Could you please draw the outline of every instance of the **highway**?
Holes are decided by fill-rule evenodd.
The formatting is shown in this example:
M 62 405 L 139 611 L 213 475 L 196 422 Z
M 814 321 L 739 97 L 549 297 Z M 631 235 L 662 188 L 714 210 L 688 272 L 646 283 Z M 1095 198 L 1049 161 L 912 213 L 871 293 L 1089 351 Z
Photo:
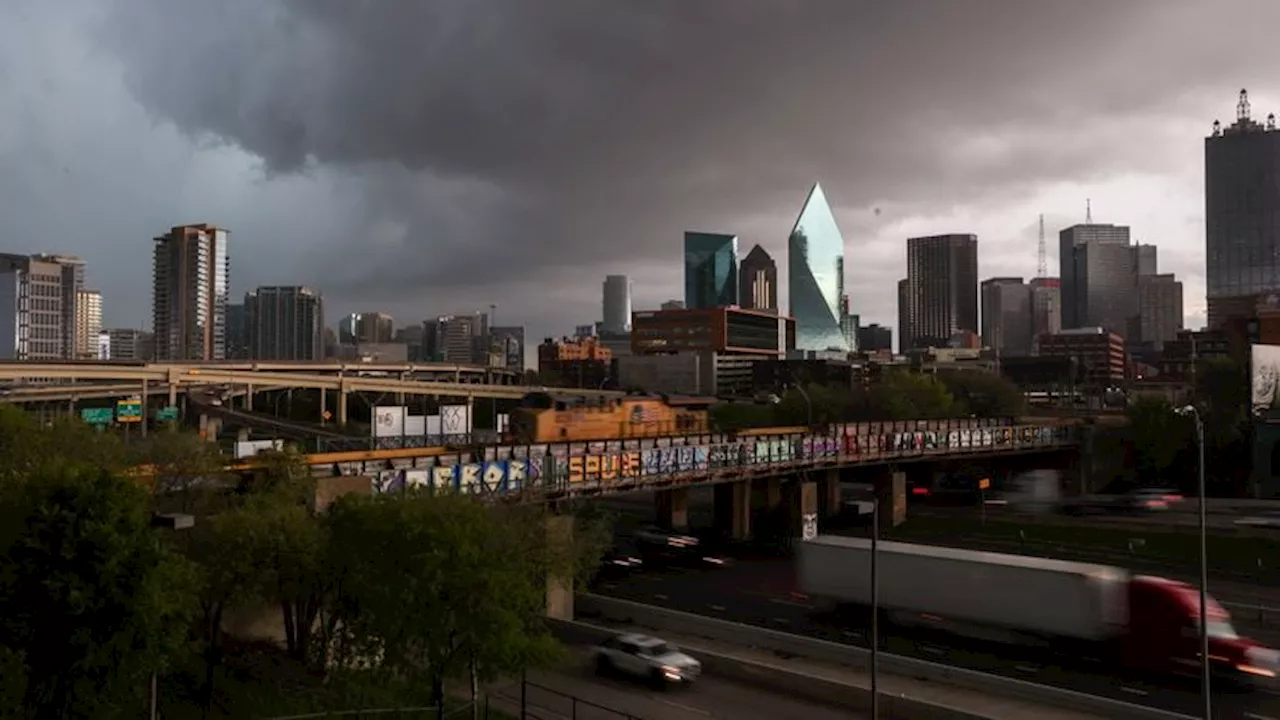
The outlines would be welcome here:
M 795 569 L 790 559 L 742 560 L 729 567 L 707 570 L 652 568 L 598 585 L 596 593 L 744 623 L 866 647 L 865 619 L 835 619 L 795 596 Z M 1184 688 L 1113 678 L 1109 669 L 1089 659 L 1057 657 L 1042 651 L 995 646 L 946 636 L 926 636 L 886 628 L 883 648 L 893 653 L 1026 680 L 1197 716 L 1200 707 L 1195 682 Z M 1280 588 L 1211 579 L 1210 592 L 1232 612 L 1237 631 L 1273 647 L 1280 647 Z M 1257 691 L 1251 694 L 1222 694 L 1216 701 L 1225 718 L 1280 718 L 1280 695 Z M 623 535 L 640 523 L 653 521 L 653 504 L 644 496 L 610 499 L 607 504 L 618 516 L 617 526 Z M 690 497 L 690 523 L 695 527 L 710 525 L 706 504 Z M 1087 561 L 1127 566 L 1126 557 L 1080 557 Z M 984 549 L 1011 551 L 1015 549 L 976 543 Z M 1175 573 L 1159 572 L 1166 576 L 1195 581 Z M 970 538 L 957 544 L 975 546 Z
M 572 649 L 576 663 L 565 670 L 555 673 L 539 672 L 530 674 L 526 698 L 530 719 L 539 720 L 624 720 L 618 710 L 638 720 L 775 720 L 791 718 L 809 720 L 844 720 L 864 718 L 868 715 L 772 693 L 750 686 L 705 676 L 689 687 L 660 691 L 648 688 L 645 684 L 627 679 L 598 677 L 591 666 L 589 648 L 577 647 Z M 499 709 L 518 715 L 521 687 L 517 683 L 490 694 Z M 580 703 L 574 709 L 571 696 L 595 705 Z
M 792 595 L 794 588 L 794 568 L 789 560 L 743 562 L 716 570 L 651 570 L 597 585 L 596 593 L 863 647 L 867 647 L 865 620 L 855 619 L 837 620 Z M 1194 680 L 1187 685 L 1150 683 L 1137 679 L 1117 679 L 1097 659 L 1053 656 L 1052 652 L 988 645 L 971 640 L 906 632 L 893 628 L 883 628 L 882 648 L 887 652 L 1159 708 L 1192 715 L 1199 713 L 1200 701 Z M 1223 718 L 1280 718 L 1280 696 L 1262 691 L 1246 694 L 1214 693 L 1218 710 Z M 1243 622 L 1240 631 L 1254 634 Z

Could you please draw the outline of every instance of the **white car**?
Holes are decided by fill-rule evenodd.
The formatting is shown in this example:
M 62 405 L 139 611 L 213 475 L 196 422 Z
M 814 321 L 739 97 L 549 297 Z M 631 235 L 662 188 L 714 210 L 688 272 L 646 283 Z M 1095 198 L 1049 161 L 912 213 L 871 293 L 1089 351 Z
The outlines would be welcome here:
M 691 684 L 701 673 L 701 663 L 659 638 L 640 634 L 622 634 L 609 639 L 596 649 L 596 670 L 602 674 L 618 673 L 648 680 L 656 686 L 661 687 L 671 684 Z

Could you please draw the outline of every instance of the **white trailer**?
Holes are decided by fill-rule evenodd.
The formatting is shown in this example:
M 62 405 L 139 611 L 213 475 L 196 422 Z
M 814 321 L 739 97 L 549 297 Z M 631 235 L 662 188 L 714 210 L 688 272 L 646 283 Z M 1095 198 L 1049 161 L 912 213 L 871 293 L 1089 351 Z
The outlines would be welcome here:
M 1102 641 L 1123 633 L 1127 625 L 1129 573 L 1109 566 L 906 543 L 883 541 L 878 543 L 877 563 L 879 607 L 891 612 L 896 621 L 930 625 L 967 624 L 1036 635 Z M 871 540 L 837 536 L 821 536 L 800 543 L 797 563 L 800 588 L 813 598 L 863 606 L 870 605 Z

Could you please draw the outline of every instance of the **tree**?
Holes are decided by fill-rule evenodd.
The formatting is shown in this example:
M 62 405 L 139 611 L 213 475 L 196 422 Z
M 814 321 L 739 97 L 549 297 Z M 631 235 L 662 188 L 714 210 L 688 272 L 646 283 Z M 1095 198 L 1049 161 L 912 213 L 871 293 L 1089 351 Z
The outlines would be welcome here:
M 330 508 L 331 562 L 337 577 L 327 634 L 338 653 L 337 665 L 348 668 L 364 663 L 377 663 L 380 671 L 431 687 L 443 717 L 444 680 L 470 673 L 477 679 L 488 679 L 550 662 L 560 650 L 543 623 L 548 575 L 562 572 L 587 576 L 580 540 L 561 538 L 547 531 L 547 512 L 536 506 L 486 506 L 473 496 L 430 494 L 412 489 L 402 496 L 344 497 Z
M 954 398 L 958 407 L 963 407 L 969 414 L 981 417 L 1017 417 L 1025 412 L 1025 399 L 1023 393 L 1016 385 L 995 374 L 975 371 L 947 371 L 938 373 L 938 378 Z
M 35 718 L 97 718 L 136 713 L 150 672 L 161 670 L 180 653 L 190 617 L 192 578 L 189 566 L 162 546 L 150 524 L 150 501 L 145 491 L 127 478 L 52 456 L 0 499 L 1 528 L 0 583 L 0 643 L 21 658 L 27 674 L 22 703 L 24 716 Z
M 123 469 L 127 463 L 123 445 L 116 436 L 98 430 L 74 418 L 58 419 L 42 427 L 29 413 L 14 405 L 2 405 L 0 409 L 0 483 L 22 480 L 32 471 L 42 466 L 52 457 L 74 458 L 83 463 L 116 471 Z
M 932 375 L 890 370 L 884 372 L 871 387 L 866 399 L 871 416 L 867 419 L 888 420 L 900 420 L 950 418 L 962 414 L 963 410 L 944 384 Z
M 1182 452 L 1189 447 L 1194 449 L 1196 443 L 1192 419 L 1178 414 L 1170 403 L 1161 397 L 1138 397 L 1127 409 L 1129 424 L 1128 432 L 1133 456 L 1133 465 L 1138 477 L 1164 484 L 1171 480 L 1182 480 L 1186 475 L 1180 467 L 1178 461 Z
M 194 433 L 171 428 L 155 432 L 140 447 L 132 459 L 137 466 L 147 468 L 151 486 L 158 500 L 159 506 L 173 511 L 201 516 L 225 508 L 227 474 L 225 469 L 226 461 L 215 444 L 205 440 Z

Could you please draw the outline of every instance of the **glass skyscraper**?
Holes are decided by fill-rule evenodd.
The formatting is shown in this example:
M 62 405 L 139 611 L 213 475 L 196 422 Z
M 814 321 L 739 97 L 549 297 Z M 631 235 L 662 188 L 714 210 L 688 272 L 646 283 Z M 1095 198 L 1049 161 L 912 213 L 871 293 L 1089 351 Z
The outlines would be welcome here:
M 844 241 L 820 184 L 814 183 L 788 239 L 789 310 L 796 322 L 796 349 L 819 351 L 828 350 L 851 351 L 848 339 L 842 328 L 842 298 L 844 294 Z
M 738 281 L 739 277 L 737 243 L 737 235 L 694 232 L 686 232 L 684 237 L 685 295 L 685 304 L 688 309 L 734 306 L 738 304 Z

